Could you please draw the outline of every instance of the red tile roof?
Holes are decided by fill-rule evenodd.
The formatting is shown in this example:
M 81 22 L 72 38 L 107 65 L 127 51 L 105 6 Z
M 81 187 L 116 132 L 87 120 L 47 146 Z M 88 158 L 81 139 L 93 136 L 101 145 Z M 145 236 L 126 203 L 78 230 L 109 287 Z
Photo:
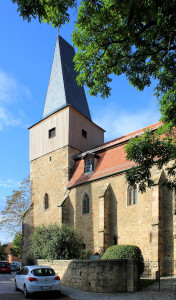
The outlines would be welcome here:
M 160 122 L 147 127 L 134 132 L 117 139 L 113 140 L 98 147 L 88 152 L 97 153 L 99 157 L 95 168 L 94 172 L 88 174 L 84 174 L 84 159 L 80 159 L 86 154 L 84 153 L 77 155 L 77 159 L 75 163 L 74 171 L 71 179 L 68 183 L 67 187 L 70 188 L 76 185 L 83 184 L 81 183 L 87 182 L 98 179 L 102 177 L 112 175 L 116 173 L 124 171 L 130 168 L 136 164 L 132 161 L 127 161 L 126 154 L 124 150 L 124 146 L 126 145 L 127 141 L 139 134 L 142 134 L 144 130 L 151 129 L 157 129 L 162 123 Z

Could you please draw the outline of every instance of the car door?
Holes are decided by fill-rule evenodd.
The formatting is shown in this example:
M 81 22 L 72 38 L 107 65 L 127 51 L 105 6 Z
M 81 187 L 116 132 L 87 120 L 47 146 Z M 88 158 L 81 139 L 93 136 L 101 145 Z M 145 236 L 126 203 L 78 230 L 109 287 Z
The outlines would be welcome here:
M 22 290 L 23 290 L 24 286 L 24 283 L 25 277 L 28 272 L 28 268 L 26 267 L 22 268 L 22 269 L 17 276 L 16 280 L 18 288 Z

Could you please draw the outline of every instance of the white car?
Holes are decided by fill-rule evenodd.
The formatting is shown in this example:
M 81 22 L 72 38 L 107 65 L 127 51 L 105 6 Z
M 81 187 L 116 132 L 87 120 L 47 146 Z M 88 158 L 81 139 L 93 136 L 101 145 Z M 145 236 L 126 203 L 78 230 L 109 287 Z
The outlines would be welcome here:
M 15 289 L 17 290 L 21 290 L 23 291 L 26 298 L 28 298 L 29 294 L 35 293 L 36 292 L 51 291 L 60 293 L 61 289 L 60 277 L 55 273 L 53 269 L 47 266 L 41 266 L 36 265 L 32 266 L 26 266 L 21 269 L 21 271 L 17 272 L 16 276 L 15 277 Z

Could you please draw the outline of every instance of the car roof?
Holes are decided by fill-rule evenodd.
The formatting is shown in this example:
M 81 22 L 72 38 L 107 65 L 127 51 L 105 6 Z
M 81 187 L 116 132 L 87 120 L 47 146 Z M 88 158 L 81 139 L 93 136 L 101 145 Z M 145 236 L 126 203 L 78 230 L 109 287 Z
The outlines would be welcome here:
M 24 267 L 27 267 L 31 270 L 42 268 L 44 268 L 53 269 L 51 267 L 47 266 L 31 265 L 27 266 Z

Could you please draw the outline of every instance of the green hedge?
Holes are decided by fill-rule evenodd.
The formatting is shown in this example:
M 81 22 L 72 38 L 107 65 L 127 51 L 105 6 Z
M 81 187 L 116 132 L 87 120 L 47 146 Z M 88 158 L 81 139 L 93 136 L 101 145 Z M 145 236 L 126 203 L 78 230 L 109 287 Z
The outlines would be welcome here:
M 103 253 L 102 259 L 122 259 L 137 258 L 138 260 L 138 264 L 137 262 L 139 275 L 141 275 L 144 271 L 144 260 L 142 254 L 142 253 L 139 247 L 132 245 L 115 245 L 108 248 L 107 249 L 104 254 Z

